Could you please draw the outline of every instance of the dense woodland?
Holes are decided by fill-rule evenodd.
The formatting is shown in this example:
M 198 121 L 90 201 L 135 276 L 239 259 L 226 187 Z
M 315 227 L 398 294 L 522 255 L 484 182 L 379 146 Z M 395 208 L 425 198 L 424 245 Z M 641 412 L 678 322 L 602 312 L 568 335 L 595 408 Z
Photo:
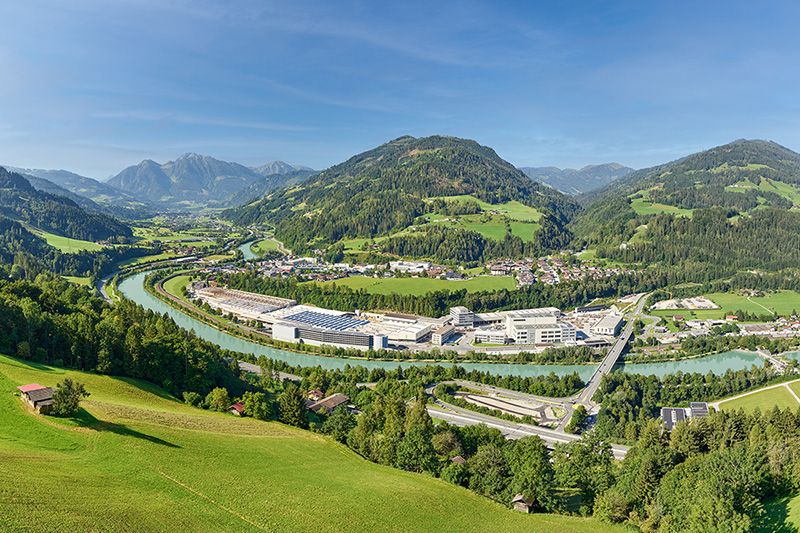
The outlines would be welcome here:
M 0 213 L 9 217 L 23 221 L 42 229 L 74 239 L 92 241 L 113 239 L 125 242 L 134 235 L 128 226 L 105 214 L 85 212 L 74 201 L 64 197 L 38 191 L 21 175 L 9 172 L 0 166 Z
M 204 341 L 181 329 L 169 318 L 146 310 L 130 301 L 124 300 L 111 307 L 82 287 L 76 287 L 48 273 L 42 273 L 33 281 L 20 280 L 16 281 L 0 280 L 0 352 L 35 362 L 75 368 L 81 370 L 145 379 L 177 395 L 188 390 L 206 395 L 215 386 L 223 386 L 240 395 L 246 385 L 234 376 L 223 359 L 226 352 L 214 344 Z

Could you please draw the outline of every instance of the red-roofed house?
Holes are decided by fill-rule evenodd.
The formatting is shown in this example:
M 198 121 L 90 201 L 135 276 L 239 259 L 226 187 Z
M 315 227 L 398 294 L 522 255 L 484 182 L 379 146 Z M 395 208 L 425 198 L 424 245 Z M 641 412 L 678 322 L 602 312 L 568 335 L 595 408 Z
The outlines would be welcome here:
M 237 416 L 241 416 L 243 415 L 244 405 L 243 407 L 243 402 L 238 402 L 228 407 L 228 412 Z

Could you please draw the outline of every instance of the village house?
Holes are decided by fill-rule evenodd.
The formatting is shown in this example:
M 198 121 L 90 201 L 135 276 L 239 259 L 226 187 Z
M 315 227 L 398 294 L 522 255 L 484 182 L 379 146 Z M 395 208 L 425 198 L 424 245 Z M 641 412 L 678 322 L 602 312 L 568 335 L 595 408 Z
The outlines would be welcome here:
M 512 505 L 514 510 L 525 513 L 530 513 L 530 510 L 534 503 L 534 498 L 527 498 L 521 494 L 517 494 L 512 501 Z

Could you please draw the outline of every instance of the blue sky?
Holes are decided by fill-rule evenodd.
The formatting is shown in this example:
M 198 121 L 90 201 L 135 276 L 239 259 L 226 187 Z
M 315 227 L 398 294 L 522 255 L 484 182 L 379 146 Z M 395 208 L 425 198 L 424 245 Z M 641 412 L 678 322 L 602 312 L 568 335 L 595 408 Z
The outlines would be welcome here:
M 34 168 L 63 168 L 102 180 L 146 158 L 163 163 L 189 151 L 255 166 L 278 159 L 321 169 L 401 135 L 442 134 L 475 139 L 515 165 L 573 167 L 613 161 L 641 169 L 740 138 L 765 138 L 800 152 L 800 42 L 798 2 L 560 2 L 312 2 L 137 0 L 50 2 L 32 0 L 0 4 L 0 164 Z

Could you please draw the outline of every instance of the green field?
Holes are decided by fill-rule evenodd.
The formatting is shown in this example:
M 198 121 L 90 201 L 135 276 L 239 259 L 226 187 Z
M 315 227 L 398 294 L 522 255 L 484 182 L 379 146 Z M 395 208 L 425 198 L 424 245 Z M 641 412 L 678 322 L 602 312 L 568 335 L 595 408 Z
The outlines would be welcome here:
M 262 255 L 266 252 L 272 250 L 278 250 L 278 245 L 276 241 L 265 239 L 252 244 L 251 244 L 250 248 L 252 252 L 258 256 Z
M 670 310 L 655 310 L 650 312 L 654 316 L 671 316 L 675 314 L 681 314 L 687 319 L 692 318 L 703 319 L 723 319 L 726 313 L 741 310 L 758 315 L 774 313 L 785 316 L 790 315 L 796 310 L 800 310 L 800 294 L 794 291 L 782 290 L 771 293 L 767 293 L 763 296 L 749 298 L 739 293 L 712 293 L 705 295 L 721 308 L 713 310 L 690 310 L 686 309 Z
M 625 529 L 591 520 L 555 515 L 521 514 L 461 488 L 442 481 L 369 463 L 342 445 L 321 436 L 274 423 L 199 410 L 182 404 L 155 386 L 136 380 L 93 375 L 36 365 L 0 356 L 0 513 L 2 529 L 12 531 L 382 531 L 527 531 L 542 532 L 621 531 Z M 86 410 L 76 419 L 66 420 L 36 415 L 14 394 L 17 385 L 35 382 L 51 387 L 67 375 L 83 383 L 92 396 L 83 403 Z
M 483 211 L 497 210 L 513 219 L 523 221 L 538 221 L 541 217 L 543 213 L 532 207 L 526 206 L 515 200 L 501 204 L 492 205 L 482 201 L 470 195 L 457 195 L 459 196 L 439 197 L 447 201 L 454 201 L 471 200 L 477 203 Z
M 789 184 L 769 179 L 762 179 L 758 187 L 754 183 L 748 180 L 743 180 L 737 183 L 737 187 L 728 186 L 724 190 L 735 192 L 744 192 L 749 188 L 756 188 L 761 191 L 775 193 L 789 200 L 794 204 L 800 203 L 800 189 Z
M 48 244 L 64 253 L 74 253 L 85 250 L 92 251 L 100 250 L 104 247 L 94 242 L 73 239 L 50 233 L 30 225 L 24 224 L 25 228 L 41 238 L 45 239 Z
M 764 509 L 764 514 L 760 522 L 754 530 L 758 533 L 772 533 L 781 532 L 790 533 L 800 530 L 800 496 L 790 496 L 776 499 L 765 502 Z
M 408 295 L 420 296 L 433 291 L 448 290 L 452 291 L 465 289 L 469 292 L 489 291 L 505 289 L 513 289 L 517 286 L 514 278 L 502 276 L 479 276 L 463 281 L 442 280 L 434 278 L 375 278 L 360 276 L 350 277 L 323 283 L 323 285 L 333 283 L 350 287 L 354 290 L 364 289 L 371 294 L 382 294 L 387 295 L 393 293 Z
M 186 297 L 183 294 L 182 290 L 190 281 L 191 277 L 188 275 L 181 275 L 170 279 L 165 282 L 163 286 L 165 291 L 184 300 L 184 301 L 188 301 Z
M 675 214 L 675 215 L 691 217 L 692 211 L 662 204 L 650 202 L 647 198 L 636 198 L 631 201 L 631 206 L 636 213 L 640 215 L 644 215 L 664 213 Z
M 119 262 L 116 265 L 117 268 L 124 268 L 124 267 L 137 265 L 145 263 L 175 258 L 179 255 L 172 253 L 161 253 L 161 254 L 130 258 Z
M 793 411 L 800 405 L 794 397 L 785 387 L 781 386 L 761 391 L 739 398 L 723 402 L 719 405 L 722 410 L 734 410 L 742 408 L 747 411 L 751 411 L 758 407 L 763 412 L 772 409 L 776 404 L 781 408 L 790 407 Z
M 78 285 L 86 286 L 90 286 L 90 278 L 88 277 L 66 276 L 62 276 L 65 280 L 71 283 Z

